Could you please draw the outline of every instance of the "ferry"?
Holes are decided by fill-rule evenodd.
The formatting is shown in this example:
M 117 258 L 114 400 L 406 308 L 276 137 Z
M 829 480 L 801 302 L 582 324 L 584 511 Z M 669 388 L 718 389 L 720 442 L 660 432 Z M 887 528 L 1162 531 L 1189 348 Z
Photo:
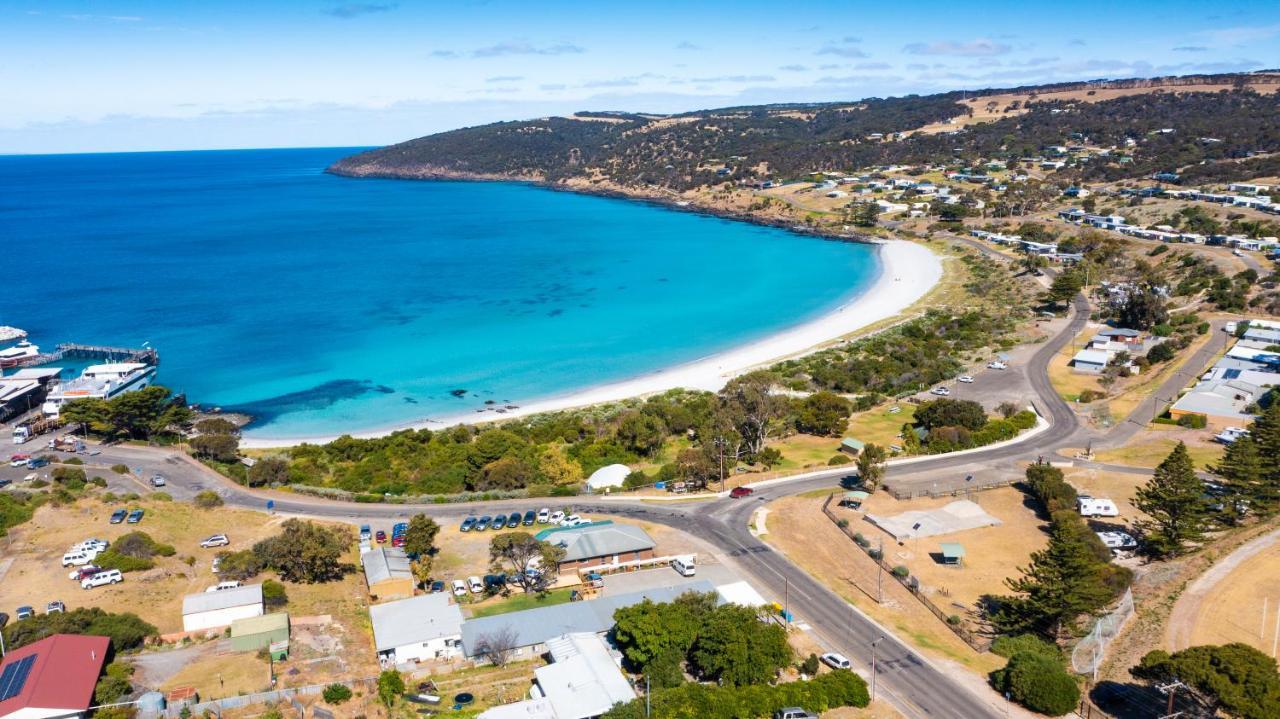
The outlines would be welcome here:
M 6 349 L 0 350 L 0 368 L 9 368 L 16 367 L 21 361 L 39 355 L 39 347 L 24 339 L 12 347 Z
M 0 326 L 0 343 L 4 343 L 16 340 L 26 339 L 27 334 L 24 330 L 10 326 Z
M 67 382 L 60 382 L 51 389 L 42 407 L 43 413 L 48 416 L 56 417 L 65 403 L 74 399 L 95 398 L 108 400 L 125 393 L 142 389 L 153 383 L 157 369 L 154 365 L 132 362 L 93 365 L 84 369 L 80 377 Z

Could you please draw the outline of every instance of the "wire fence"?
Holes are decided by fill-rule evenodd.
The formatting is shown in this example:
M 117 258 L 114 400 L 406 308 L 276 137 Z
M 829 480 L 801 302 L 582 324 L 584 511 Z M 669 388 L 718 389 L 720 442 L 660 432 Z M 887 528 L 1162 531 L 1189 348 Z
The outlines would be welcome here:
M 1072 664 L 1074 672 L 1084 675 L 1094 675 L 1105 657 L 1108 645 L 1118 634 L 1126 622 L 1134 613 L 1134 603 L 1131 588 L 1124 593 L 1116 607 L 1096 620 L 1092 629 L 1072 650 Z

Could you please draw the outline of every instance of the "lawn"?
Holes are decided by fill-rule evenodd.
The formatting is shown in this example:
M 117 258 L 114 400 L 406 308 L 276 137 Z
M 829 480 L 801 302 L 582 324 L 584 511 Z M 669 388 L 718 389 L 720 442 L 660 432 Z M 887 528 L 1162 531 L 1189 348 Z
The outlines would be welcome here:
M 1154 468 L 1170 454 L 1176 445 L 1178 440 L 1170 438 L 1153 438 L 1136 441 L 1126 446 L 1097 452 L 1094 459 L 1099 462 L 1149 468 Z M 1189 455 L 1197 469 L 1204 469 L 1209 465 L 1217 463 L 1221 459 L 1224 449 L 1222 445 L 1196 437 L 1187 437 L 1186 442 Z
M 1091 328 L 1086 328 L 1059 351 L 1051 361 L 1048 369 L 1050 382 L 1061 397 L 1070 402 L 1077 400 L 1082 392 L 1087 389 L 1102 392 L 1101 387 L 1098 382 L 1097 375 L 1079 373 L 1069 366 L 1071 360 L 1084 343 L 1096 330 Z
M 554 589 L 543 595 L 535 594 L 515 593 L 510 597 L 491 603 L 474 606 L 471 613 L 473 618 L 497 615 L 537 608 L 547 606 L 552 606 L 569 602 L 573 590 L 570 588 Z
M 867 443 L 874 443 L 886 448 L 896 444 L 901 445 L 899 434 L 903 424 L 914 422 L 916 405 L 905 403 L 901 404 L 889 403 L 855 415 L 851 420 L 847 435 Z M 894 406 L 900 407 L 900 412 L 892 413 L 888 410 Z

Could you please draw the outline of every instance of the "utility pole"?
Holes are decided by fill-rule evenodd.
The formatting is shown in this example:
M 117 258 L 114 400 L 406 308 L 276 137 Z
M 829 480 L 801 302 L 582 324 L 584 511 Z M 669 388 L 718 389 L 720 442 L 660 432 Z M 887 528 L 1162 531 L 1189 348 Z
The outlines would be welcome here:
M 784 620 L 790 625 L 789 600 L 789 579 L 784 576 Z
M 885 638 L 883 635 L 870 643 L 872 652 L 871 655 L 871 685 L 870 700 L 874 703 L 876 695 L 877 680 L 876 659 L 876 654 L 877 644 Z
M 879 557 L 877 560 L 877 603 L 883 604 L 882 581 L 884 570 L 883 563 L 884 563 L 883 540 L 882 536 L 879 541 Z
M 646 682 L 645 691 L 645 714 L 646 718 L 650 717 L 651 706 L 650 705 L 650 679 L 648 674 L 646 672 L 645 678 Z
M 1173 710 L 1175 697 L 1177 689 L 1187 686 L 1175 678 L 1172 682 L 1162 685 L 1157 685 L 1156 689 L 1168 697 L 1167 702 L 1166 713 L 1159 719 L 1172 719 L 1181 715 L 1182 712 L 1175 713 Z

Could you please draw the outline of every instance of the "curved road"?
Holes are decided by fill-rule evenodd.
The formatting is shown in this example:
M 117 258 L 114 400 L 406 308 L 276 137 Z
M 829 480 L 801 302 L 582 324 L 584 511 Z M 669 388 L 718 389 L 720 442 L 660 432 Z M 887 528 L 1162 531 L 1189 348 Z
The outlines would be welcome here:
M 749 500 L 718 499 L 678 502 L 627 500 L 573 500 L 575 510 L 628 517 L 673 526 L 715 546 L 757 587 L 779 599 L 786 593 L 792 614 L 808 622 L 828 645 L 867 666 L 871 642 L 883 637 L 877 648 L 877 690 L 909 717 L 1005 717 L 1005 703 L 994 695 L 979 696 L 947 674 L 782 555 L 752 535 L 748 528 L 752 512 L 762 504 L 789 495 L 836 486 L 850 470 L 839 468 L 811 473 L 798 479 L 760 486 Z M 253 491 L 232 483 L 179 454 L 152 449 L 122 446 L 104 447 L 95 461 L 107 464 L 123 462 L 145 477 L 158 471 L 168 478 L 172 495 L 182 500 L 204 489 L 216 490 L 228 505 L 261 510 L 270 498 L 277 513 L 343 519 L 401 518 L 420 512 L 444 519 L 460 517 L 475 508 L 474 504 L 424 505 L 379 505 L 331 501 L 303 496 Z M 1027 366 L 1040 412 L 1051 425 L 1044 431 L 1023 439 L 955 456 L 940 455 L 888 467 L 887 476 L 902 477 L 929 471 L 955 470 L 958 474 L 979 463 L 995 460 L 1031 460 L 1071 441 L 1078 431 L 1077 417 L 1049 384 L 1047 366 L 1054 355 L 1082 329 L 1089 316 L 1089 305 L 1082 295 L 1073 302 L 1071 320 L 1061 332 L 1038 349 Z M 489 510 L 524 508 L 528 500 L 483 502 Z

